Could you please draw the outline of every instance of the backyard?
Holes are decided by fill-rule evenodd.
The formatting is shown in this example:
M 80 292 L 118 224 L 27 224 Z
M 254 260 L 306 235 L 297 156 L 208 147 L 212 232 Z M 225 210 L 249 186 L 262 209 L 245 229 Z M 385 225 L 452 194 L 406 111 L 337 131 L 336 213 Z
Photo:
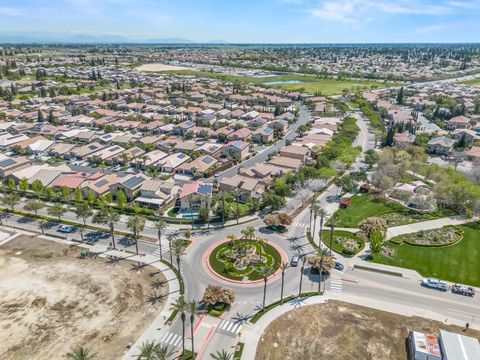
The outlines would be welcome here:
M 480 286 L 480 263 L 478 260 L 480 256 L 480 222 L 464 225 L 459 227 L 463 232 L 463 239 L 454 245 L 449 246 L 437 247 L 410 245 L 406 243 L 398 244 L 391 241 L 387 243 L 387 247 L 393 249 L 393 253 L 392 257 L 380 256 L 375 257 L 372 261 L 379 263 L 413 269 L 416 270 L 425 277 L 434 277 L 453 282 L 477 286 Z M 398 243 L 401 239 L 394 239 Z
M 292 360 L 296 359 L 309 360 L 320 359 L 343 360 L 365 359 L 374 360 L 403 360 L 407 358 L 405 340 L 410 330 L 414 329 L 420 332 L 438 334 L 440 329 L 464 334 L 462 328 L 457 326 L 449 325 L 419 317 L 408 317 L 347 303 L 336 301 L 328 301 L 328 303 L 301 307 L 284 314 L 275 320 L 268 326 L 260 339 L 255 358 L 259 360 Z M 480 332 L 469 330 L 466 335 L 480 338 Z
M 85 346 L 98 355 L 99 359 L 117 359 L 121 358 L 129 343 L 133 343 L 161 310 L 165 300 L 163 296 L 168 293 L 168 286 L 163 275 L 147 265 L 142 271 L 135 271 L 134 265 L 138 264 L 125 260 L 114 264 L 103 258 L 90 258 L 82 260 L 78 257 L 82 250 L 55 242 L 24 236 L 20 236 L 0 247 L 0 305 L 2 315 L 0 319 L 0 335 L 2 339 L 2 359 L 29 359 L 33 360 L 54 359 L 64 359 L 67 352 L 78 346 Z
M 376 198 L 371 194 L 357 194 L 351 198 L 352 203 L 347 209 L 340 209 L 335 212 L 337 220 L 334 224 L 338 227 L 353 228 L 357 228 L 362 221 L 369 217 L 381 217 L 385 219 L 390 227 L 431 220 L 443 217 L 457 215 L 449 210 L 440 210 L 434 213 L 422 214 L 407 210 L 399 204 L 393 201 L 386 200 L 382 198 Z

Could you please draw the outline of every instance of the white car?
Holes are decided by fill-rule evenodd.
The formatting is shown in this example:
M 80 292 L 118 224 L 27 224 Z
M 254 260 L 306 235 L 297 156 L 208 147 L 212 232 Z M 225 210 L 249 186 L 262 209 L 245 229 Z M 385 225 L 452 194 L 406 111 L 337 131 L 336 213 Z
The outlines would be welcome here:
M 425 278 L 427 279 L 422 279 L 421 285 L 425 287 L 436 289 L 443 291 L 447 291 L 449 288 L 448 283 L 445 282 L 437 279 L 435 278 Z

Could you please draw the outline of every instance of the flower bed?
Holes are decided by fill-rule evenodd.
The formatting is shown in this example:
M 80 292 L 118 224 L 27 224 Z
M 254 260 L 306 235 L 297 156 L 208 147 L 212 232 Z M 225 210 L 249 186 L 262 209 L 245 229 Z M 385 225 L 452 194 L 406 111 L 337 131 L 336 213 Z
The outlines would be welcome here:
M 406 243 L 410 245 L 419 246 L 437 247 L 442 246 L 446 246 L 453 245 L 460 241 L 463 237 L 463 231 L 455 226 L 446 226 L 442 228 L 434 229 L 408 234 L 400 235 L 390 240 L 396 244 Z
M 355 255 L 363 249 L 365 245 L 363 241 L 358 239 L 353 233 L 345 231 L 335 231 L 334 229 L 332 245 L 332 250 L 340 254 L 350 257 Z M 328 247 L 330 247 L 330 230 L 323 230 L 321 236 L 322 234 L 322 242 Z

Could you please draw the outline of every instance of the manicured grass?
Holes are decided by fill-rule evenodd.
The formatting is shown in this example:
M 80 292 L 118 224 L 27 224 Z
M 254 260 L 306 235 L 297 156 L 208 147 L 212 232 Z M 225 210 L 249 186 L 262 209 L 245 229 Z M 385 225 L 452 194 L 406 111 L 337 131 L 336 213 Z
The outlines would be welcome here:
M 337 210 L 335 214 L 338 219 L 335 225 L 338 227 L 346 227 L 357 228 L 360 222 L 369 217 L 376 216 L 384 213 L 393 212 L 403 212 L 404 208 L 400 205 L 394 202 L 388 202 L 382 199 L 376 199 L 370 194 L 357 194 L 351 198 L 353 203 L 348 208 Z
M 239 281 L 243 280 L 244 276 L 248 276 L 248 281 L 254 281 L 262 278 L 257 269 L 263 265 L 254 266 L 250 265 L 244 270 L 238 270 L 234 268 L 233 262 L 224 255 L 225 252 L 231 249 L 228 242 L 220 245 L 212 251 L 209 258 L 209 262 L 213 270 L 222 276 L 234 280 Z M 256 248 L 256 252 L 266 257 L 267 262 L 262 266 L 272 266 L 274 272 L 278 269 L 281 263 L 281 256 L 275 248 L 267 243 L 263 243 L 254 240 L 250 244 Z M 247 240 L 236 240 L 236 242 L 242 242 L 249 243 Z
M 311 75 L 288 75 L 261 77 L 252 77 L 240 76 L 217 73 L 204 72 L 192 70 L 176 70 L 174 71 L 160 71 L 160 73 L 166 73 L 180 75 L 193 75 L 201 77 L 218 79 L 225 81 L 244 83 L 251 83 L 260 85 L 267 82 L 286 81 L 290 81 L 294 80 L 303 82 L 299 84 L 289 84 L 273 85 L 267 86 L 274 88 L 292 91 L 304 91 L 314 93 L 318 91 L 323 95 L 328 96 L 342 93 L 344 89 L 351 91 L 366 89 L 384 88 L 397 85 L 394 83 L 387 83 L 378 81 L 364 80 L 339 80 L 332 78 L 323 78 Z
M 242 355 L 245 344 L 243 342 L 239 342 L 237 345 L 238 348 L 237 349 L 234 354 L 233 360 L 240 360 Z
M 374 262 L 417 270 L 423 276 L 430 277 L 435 277 L 449 281 L 471 285 L 480 286 L 480 222 L 459 226 L 464 232 L 464 236 L 462 240 L 455 245 L 442 247 L 427 247 L 404 244 L 399 245 L 391 242 L 386 245 L 396 252 L 392 258 L 381 256 L 376 256 L 372 261 Z
M 180 360 L 191 360 L 195 359 L 196 355 L 195 353 L 195 356 L 192 356 L 192 352 L 188 350 L 185 350 L 184 354 L 177 359 Z
M 337 253 L 345 256 L 350 257 L 354 256 L 364 248 L 365 244 L 364 242 L 356 238 L 355 234 L 345 231 L 335 231 L 334 229 L 332 245 L 332 250 Z M 338 238 L 339 236 L 348 238 L 354 240 L 358 244 L 358 249 L 352 254 L 345 250 L 342 244 L 336 242 L 335 239 L 336 235 Z M 330 230 L 322 230 L 322 241 L 329 249 L 330 245 Z
M 439 210 L 433 213 L 422 214 L 412 211 L 406 209 L 398 203 L 381 198 L 377 199 L 372 194 L 358 194 L 352 197 L 352 203 L 348 208 L 337 210 L 335 214 L 339 220 L 334 224 L 338 227 L 345 227 L 356 228 L 365 218 L 379 216 L 385 218 L 390 227 L 425 221 L 456 215 L 456 213 L 449 209 L 443 210 Z

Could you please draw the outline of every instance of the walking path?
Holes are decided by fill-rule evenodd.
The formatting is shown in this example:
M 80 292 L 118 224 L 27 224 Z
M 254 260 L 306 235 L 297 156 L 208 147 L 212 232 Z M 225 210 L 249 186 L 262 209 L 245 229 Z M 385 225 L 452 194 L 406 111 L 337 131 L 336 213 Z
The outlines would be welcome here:
M 445 314 L 441 314 L 436 312 L 396 303 L 372 299 L 366 297 L 332 291 L 326 291 L 325 296 L 315 296 L 307 298 L 302 301 L 289 301 L 271 310 L 261 317 L 259 321 L 255 324 L 248 323 L 242 330 L 239 341 L 245 344 L 242 355 L 242 359 L 255 359 L 256 350 L 261 337 L 268 325 L 283 314 L 303 306 L 318 304 L 323 304 L 331 300 L 336 300 L 354 304 L 405 316 L 418 316 L 442 322 L 448 321 L 449 324 L 454 324 L 460 326 L 465 326 L 465 320 L 453 317 L 445 318 Z M 471 327 L 475 329 L 480 329 L 480 324 L 472 324 Z

